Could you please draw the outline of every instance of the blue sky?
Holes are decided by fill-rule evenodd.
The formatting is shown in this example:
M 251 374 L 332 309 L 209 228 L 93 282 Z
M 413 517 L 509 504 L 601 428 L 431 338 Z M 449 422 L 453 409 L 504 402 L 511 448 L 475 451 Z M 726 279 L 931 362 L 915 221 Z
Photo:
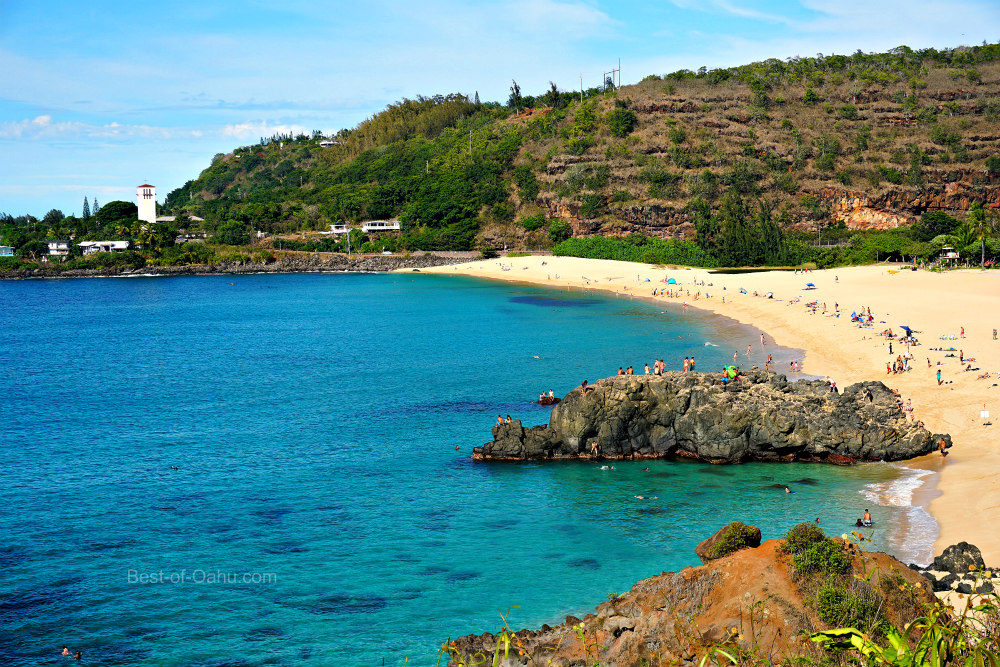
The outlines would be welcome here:
M 1000 4 L 995 0 L 665 0 L 643 2 L 583 0 L 375 0 L 348 3 L 301 0 L 262 0 L 132 3 L 102 1 L 0 0 L 0 212 L 41 216 L 52 207 L 79 216 L 84 196 L 104 203 L 116 199 L 133 200 L 136 184 L 156 184 L 159 199 L 206 168 L 213 155 L 282 131 L 333 131 L 354 125 L 399 98 L 459 91 L 505 102 L 513 78 L 525 93 L 543 92 L 550 80 L 566 89 L 599 84 L 602 74 L 621 58 L 624 83 L 678 69 L 737 65 L 765 58 L 884 50 L 900 45 L 940 48 L 1000 40 Z

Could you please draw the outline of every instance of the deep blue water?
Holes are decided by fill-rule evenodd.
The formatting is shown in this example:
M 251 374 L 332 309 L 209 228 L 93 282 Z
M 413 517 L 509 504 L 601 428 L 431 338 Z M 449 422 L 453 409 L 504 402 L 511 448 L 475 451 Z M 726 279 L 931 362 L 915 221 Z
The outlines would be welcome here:
M 720 366 L 759 334 L 722 320 L 625 299 L 436 276 L 339 274 L 59 280 L 0 283 L 0 662 L 14 666 L 56 663 L 62 645 L 84 652 L 84 663 L 141 665 L 403 665 L 433 665 L 438 647 L 449 637 L 492 629 L 512 606 L 514 627 L 560 622 L 566 614 L 582 614 L 644 577 L 698 563 L 693 546 L 731 519 L 761 525 L 765 538 L 778 536 L 794 523 L 819 517 L 839 535 L 861 511 L 863 486 L 892 478 L 889 467 L 758 464 L 724 467 L 682 462 L 621 463 L 606 472 L 589 463 L 477 464 L 468 459 L 472 447 L 487 441 L 498 413 L 541 424 L 549 413 L 532 402 L 542 390 L 564 394 L 576 385 L 663 357 L 672 369 L 693 353 L 701 370 Z M 786 368 L 792 351 L 777 351 L 778 368 Z

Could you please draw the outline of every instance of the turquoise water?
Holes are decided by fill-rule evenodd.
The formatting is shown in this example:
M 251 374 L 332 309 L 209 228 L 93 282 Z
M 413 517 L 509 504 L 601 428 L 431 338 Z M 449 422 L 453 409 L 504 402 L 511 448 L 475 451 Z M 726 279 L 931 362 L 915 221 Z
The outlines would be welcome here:
M 65 644 L 93 664 L 166 665 L 403 665 L 432 665 L 445 638 L 492 629 L 510 608 L 514 627 L 560 622 L 566 614 L 581 614 L 644 577 L 697 563 L 693 546 L 731 519 L 761 525 L 765 538 L 778 536 L 794 523 L 819 517 L 838 534 L 861 512 L 865 485 L 883 483 L 895 474 L 889 467 L 757 464 L 723 467 L 676 461 L 618 465 L 606 472 L 589 463 L 477 464 L 468 459 L 472 448 L 487 441 L 498 413 L 542 424 L 549 412 L 531 402 L 543 390 L 562 395 L 580 383 L 661 357 L 673 368 L 694 353 L 702 370 L 719 366 L 759 334 L 724 321 L 626 299 L 426 275 L 361 275 L 344 274 L 101 279 L 0 283 L 1 441 L 0 454 L 0 655 L 5 666 L 49 664 Z M 778 368 L 787 368 L 792 351 L 777 352 Z M 898 510 L 884 508 L 875 517 L 890 522 Z

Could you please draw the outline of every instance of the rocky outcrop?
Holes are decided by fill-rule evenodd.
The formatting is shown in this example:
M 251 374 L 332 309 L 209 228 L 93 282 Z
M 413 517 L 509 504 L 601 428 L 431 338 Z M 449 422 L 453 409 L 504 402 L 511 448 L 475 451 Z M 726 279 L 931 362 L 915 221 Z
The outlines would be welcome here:
M 360 255 L 350 256 L 339 254 L 290 254 L 268 263 L 248 261 L 230 261 L 201 265 L 169 266 L 147 266 L 136 268 L 126 266 L 91 269 L 62 270 L 58 264 L 30 270 L 19 270 L 0 272 L 0 279 L 145 275 L 182 275 L 333 272 L 385 272 L 409 268 L 419 268 L 458 263 L 454 258 L 431 255 Z
M 787 382 L 785 376 L 753 370 L 726 385 L 719 372 L 701 373 L 668 372 L 663 375 L 618 376 L 602 379 L 587 389 L 575 388 L 552 411 L 549 424 L 526 428 L 518 421 L 493 427 L 493 441 L 473 450 L 473 458 L 480 460 L 607 459 L 683 457 L 717 463 L 737 463 L 747 461 L 812 461 L 842 463 L 870 460 L 899 461 L 932 452 L 942 438 L 950 446 L 950 436 L 933 434 L 905 417 L 891 391 L 880 382 L 857 383 L 836 394 L 822 381 Z
M 759 528 L 738 522 L 732 522 L 696 546 L 695 552 L 704 565 L 714 560 L 727 556 L 742 548 L 757 548 L 761 542 L 761 533 Z
M 980 550 L 975 546 L 964 541 L 946 548 L 926 569 L 912 564 L 910 568 L 918 572 L 929 580 L 935 592 L 946 593 L 950 591 L 966 594 L 976 593 L 981 594 L 1000 591 L 1000 568 L 986 566 Z
M 814 606 L 806 602 L 788 559 L 779 552 L 781 540 L 770 540 L 755 548 L 747 548 L 703 566 L 685 568 L 677 573 L 664 573 L 637 582 L 628 593 L 608 599 L 583 618 L 567 617 L 561 624 L 514 632 L 513 646 L 506 658 L 501 647 L 497 663 L 492 663 L 499 637 L 491 633 L 461 637 L 450 645 L 453 659 L 458 656 L 463 664 L 497 664 L 507 667 L 526 665 L 612 665 L 626 667 L 654 664 L 697 664 L 710 644 L 724 642 L 731 645 L 767 647 L 768 656 L 821 656 L 813 644 L 798 635 L 823 628 Z M 889 555 L 851 550 L 854 572 L 871 576 L 870 583 L 874 589 L 895 592 L 903 582 L 912 586 L 912 598 L 923 603 L 933 600 L 926 580 Z M 898 626 L 912 619 L 892 600 L 884 608 L 886 620 Z

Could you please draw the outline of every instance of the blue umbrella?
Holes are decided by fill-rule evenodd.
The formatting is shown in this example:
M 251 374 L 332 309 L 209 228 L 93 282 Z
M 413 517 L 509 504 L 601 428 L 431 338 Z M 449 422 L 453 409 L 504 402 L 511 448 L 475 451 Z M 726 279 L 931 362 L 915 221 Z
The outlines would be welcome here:
M 908 335 L 912 334 L 912 329 L 908 326 L 904 325 L 900 325 L 899 329 L 900 328 L 903 329 Z
M 667 284 L 677 284 L 677 282 L 674 278 L 670 278 L 669 280 L 668 278 Z
M 812 283 L 810 282 L 805 285 L 808 287 L 814 287 L 816 286 Z

